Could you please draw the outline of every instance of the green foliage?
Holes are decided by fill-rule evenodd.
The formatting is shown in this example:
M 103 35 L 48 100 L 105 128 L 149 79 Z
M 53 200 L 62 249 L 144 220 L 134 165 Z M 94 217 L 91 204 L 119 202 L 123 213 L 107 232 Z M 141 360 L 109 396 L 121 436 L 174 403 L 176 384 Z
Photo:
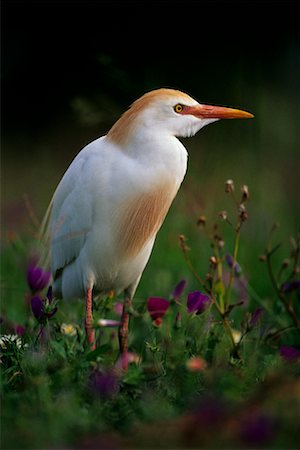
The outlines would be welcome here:
M 110 327 L 121 319 L 115 305 L 119 300 L 112 296 L 102 300 L 96 299 L 94 306 L 94 324 L 97 334 L 97 348 L 92 352 L 86 347 L 84 325 L 84 305 L 81 300 L 70 303 L 58 301 L 58 313 L 42 322 L 35 320 L 29 308 L 28 294 L 24 285 L 25 275 L 18 270 L 26 255 L 27 244 L 19 238 L 5 249 L 4 288 L 6 296 L 14 280 L 23 280 L 24 290 L 9 292 L 10 303 L 3 303 L 1 349 L 2 436 L 3 448 L 48 448 L 53 447 L 90 448 L 141 448 L 141 441 L 145 448 L 167 448 L 279 448 L 297 446 L 297 419 L 299 415 L 300 336 L 299 329 L 299 236 L 291 240 L 291 254 L 276 256 L 281 249 L 277 242 L 273 243 L 276 227 L 272 228 L 265 250 L 256 263 L 270 280 L 270 289 L 265 297 L 259 295 L 254 279 L 249 282 L 250 268 L 240 265 L 239 255 L 245 253 L 243 242 L 249 196 L 248 187 L 242 186 L 241 198 L 237 198 L 233 184 L 226 182 L 225 190 L 232 199 L 233 206 L 217 215 L 217 221 L 211 225 L 203 216 L 197 221 L 199 237 L 208 243 L 207 268 L 199 271 L 192 257 L 194 242 L 181 234 L 179 241 L 182 253 L 190 273 L 185 291 L 176 297 L 174 292 L 168 296 L 169 308 L 159 321 L 152 321 L 146 308 L 147 300 L 139 294 L 131 311 L 129 351 L 130 363 L 128 372 L 123 373 L 118 358 L 118 342 L 116 328 Z M 210 302 L 205 309 L 190 311 L 187 302 L 188 294 L 196 288 L 209 297 Z

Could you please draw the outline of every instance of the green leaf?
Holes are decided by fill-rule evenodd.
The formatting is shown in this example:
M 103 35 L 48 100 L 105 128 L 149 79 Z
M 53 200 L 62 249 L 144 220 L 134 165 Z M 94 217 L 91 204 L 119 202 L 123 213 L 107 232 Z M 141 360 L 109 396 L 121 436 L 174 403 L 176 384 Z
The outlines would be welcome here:
M 61 342 L 56 342 L 58 341 L 51 340 L 50 343 L 51 348 L 60 356 L 64 359 L 66 359 L 66 352 L 64 346 Z
M 111 351 L 111 345 L 109 344 L 103 344 L 102 346 L 98 347 L 94 350 L 88 353 L 86 357 L 87 360 L 89 361 L 93 361 L 97 359 L 100 356 L 108 352 L 109 351 Z
M 143 374 L 140 368 L 132 365 L 133 366 L 130 366 L 128 371 L 123 378 L 123 382 L 129 385 L 130 385 L 134 386 L 139 385 L 142 380 L 143 376 Z

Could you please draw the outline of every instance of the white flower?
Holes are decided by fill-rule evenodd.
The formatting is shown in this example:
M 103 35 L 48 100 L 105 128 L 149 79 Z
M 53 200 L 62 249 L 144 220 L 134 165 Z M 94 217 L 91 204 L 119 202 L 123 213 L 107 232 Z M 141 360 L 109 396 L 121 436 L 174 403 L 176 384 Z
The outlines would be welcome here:
M 0 338 L 0 347 L 5 350 L 6 348 L 7 350 L 7 345 L 12 344 L 14 343 L 18 349 L 22 347 L 22 342 L 21 338 L 17 335 L 13 335 L 9 334 L 11 335 L 2 335 Z

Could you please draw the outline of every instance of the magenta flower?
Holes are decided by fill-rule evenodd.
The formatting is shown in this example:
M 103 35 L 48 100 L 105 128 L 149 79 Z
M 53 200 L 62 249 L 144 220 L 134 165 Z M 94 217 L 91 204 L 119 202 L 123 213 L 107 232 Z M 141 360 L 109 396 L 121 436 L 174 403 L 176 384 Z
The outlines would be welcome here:
M 182 295 L 186 285 L 186 280 L 183 279 L 177 284 L 172 293 L 172 297 L 174 300 L 178 300 L 181 295 Z
M 199 291 L 193 291 L 195 292 L 191 292 L 188 296 L 187 303 L 187 309 L 189 314 L 194 313 L 198 315 L 203 313 L 209 306 L 211 302 L 211 301 L 208 295 L 204 294 Z
M 27 282 L 33 294 L 44 289 L 48 284 L 50 280 L 51 274 L 51 272 L 45 271 L 41 268 L 32 264 L 30 264 L 28 268 L 27 275 Z
M 164 298 L 156 297 L 149 297 L 147 303 L 147 308 L 149 313 L 152 320 L 161 319 L 165 314 L 170 305 L 169 301 L 165 300 Z
M 296 348 L 292 346 L 281 346 L 280 349 L 280 356 L 285 360 L 288 362 L 292 362 L 299 358 L 300 356 L 300 351 Z
M 26 330 L 24 326 L 19 324 L 15 326 L 15 331 L 18 336 L 24 336 L 26 332 Z

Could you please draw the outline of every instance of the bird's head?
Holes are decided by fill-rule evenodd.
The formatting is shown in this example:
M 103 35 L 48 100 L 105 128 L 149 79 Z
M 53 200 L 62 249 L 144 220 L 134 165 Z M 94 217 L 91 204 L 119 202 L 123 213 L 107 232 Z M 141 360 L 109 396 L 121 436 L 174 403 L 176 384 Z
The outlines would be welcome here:
M 134 132 L 137 133 L 148 130 L 151 133 L 157 132 L 161 134 L 166 134 L 179 137 L 187 137 L 192 136 L 198 132 L 203 126 L 221 119 L 250 118 L 254 117 L 251 113 L 237 109 L 201 104 L 188 95 L 180 91 L 172 89 L 158 89 L 147 93 L 134 102 L 131 107 L 127 110 L 109 131 L 108 136 L 117 143 L 125 142 Z

